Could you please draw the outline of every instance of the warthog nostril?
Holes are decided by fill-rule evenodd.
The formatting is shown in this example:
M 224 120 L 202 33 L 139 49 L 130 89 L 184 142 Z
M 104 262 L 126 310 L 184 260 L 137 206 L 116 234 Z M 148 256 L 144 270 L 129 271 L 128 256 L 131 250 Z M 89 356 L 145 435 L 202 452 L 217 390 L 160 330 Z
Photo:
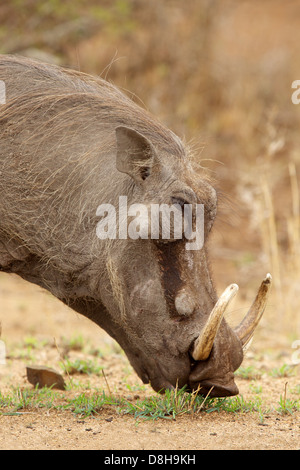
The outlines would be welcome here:
M 202 381 L 204 382 L 200 382 L 200 394 L 206 396 L 209 392 L 209 397 L 221 397 L 234 396 L 238 394 L 239 392 L 238 388 L 235 383 L 236 382 L 232 381 L 227 384 L 223 385 L 215 383 L 212 381 Z
M 194 312 L 196 305 L 195 301 L 193 299 L 190 294 L 189 294 L 184 290 L 182 290 L 182 291 L 178 293 L 175 299 L 175 307 L 179 315 L 185 316 L 189 316 Z

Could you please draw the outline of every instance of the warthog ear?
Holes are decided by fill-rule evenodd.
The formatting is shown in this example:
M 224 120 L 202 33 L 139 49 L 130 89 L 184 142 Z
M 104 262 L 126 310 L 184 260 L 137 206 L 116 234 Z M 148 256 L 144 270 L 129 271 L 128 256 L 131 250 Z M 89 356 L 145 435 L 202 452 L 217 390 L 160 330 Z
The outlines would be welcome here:
M 121 172 L 126 173 L 140 183 L 150 175 L 155 154 L 155 150 L 149 140 L 141 134 L 133 129 L 123 126 L 118 126 L 116 130 L 117 149 L 116 164 L 117 169 Z

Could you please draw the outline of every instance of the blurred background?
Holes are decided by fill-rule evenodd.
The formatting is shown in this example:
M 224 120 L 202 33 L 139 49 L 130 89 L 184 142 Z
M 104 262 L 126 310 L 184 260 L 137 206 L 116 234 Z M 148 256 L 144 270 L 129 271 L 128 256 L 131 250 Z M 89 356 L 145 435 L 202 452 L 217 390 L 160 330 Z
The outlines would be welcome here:
M 296 0 L 184 0 L 64 0 L 11 0 L 0 4 L 0 53 L 5 54 L 19 54 L 93 74 L 100 75 L 120 87 L 137 102 L 148 109 L 190 145 L 194 153 L 194 159 L 210 171 L 220 194 L 219 216 L 210 243 L 212 269 L 218 293 L 231 282 L 239 283 L 240 291 L 231 315 L 242 318 L 253 299 L 257 288 L 267 272 L 272 272 L 274 286 L 260 331 L 260 337 L 265 346 L 291 349 L 292 342 L 300 338 L 300 219 L 299 196 L 300 154 L 300 106 L 292 103 L 292 82 L 300 78 L 300 2 Z M 1 318 L 4 333 L 10 315 L 16 318 L 11 326 L 24 331 L 29 313 L 36 309 L 40 312 L 34 321 L 36 331 L 43 327 L 42 317 L 65 308 L 34 287 L 14 277 L 2 274 L 0 278 Z

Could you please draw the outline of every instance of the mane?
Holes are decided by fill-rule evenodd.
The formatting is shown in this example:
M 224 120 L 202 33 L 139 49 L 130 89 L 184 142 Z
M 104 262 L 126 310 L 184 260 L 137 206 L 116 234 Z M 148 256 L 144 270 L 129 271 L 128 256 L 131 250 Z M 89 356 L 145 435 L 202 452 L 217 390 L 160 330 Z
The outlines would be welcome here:
M 73 121 L 77 117 L 83 124 L 87 123 L 91 125 L 97 121 L 103 123 L 107 128 L 122 125 L 133 128 L 149 139 L 155 147 L 180 158 L 185 152 L 182 142 L 175 134 L 163 125 L 146 110 L 142 108 L 112 84 L 99 77 L 95 77 L 84 73 L 20 57 L 0 55 L 0 78 L 4 77 L 7 84 L 7 104 L 0 107 L 0 119 L 17 119 L 19 123 L 21 114 L 24 118 L 22 122 L 35 110 L 43 108 L 44 121 L 62 118 L 62 112 L 66 125 L 69 115 Z

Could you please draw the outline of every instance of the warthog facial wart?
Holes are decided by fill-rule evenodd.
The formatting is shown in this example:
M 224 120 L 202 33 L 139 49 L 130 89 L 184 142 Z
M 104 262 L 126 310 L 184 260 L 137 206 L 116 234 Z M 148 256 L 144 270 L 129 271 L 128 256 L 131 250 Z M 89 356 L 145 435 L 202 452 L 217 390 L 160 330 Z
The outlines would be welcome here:
M 172 239 L 179 240 L 183 238 L 187 240 L 185 247 L 186 250 L 199 250 L 203 247 L 204 241 L 204 208 L 203 204 L 196 204 L 194 209 L 192 204 L 151 204 L 148 206 L 142 203 L 138 203 L 128 206 L 127 196 L 120 196 L 118 209 L 111 204 L 103 204 L 99 205 L 95 214 L 102 219 L 97 223 L 96 232 L 98 238 L 102 240 L 109 239 L 125 239 L 129 238 L 135 240 L 139 239 L 166 240 Z M 193 230 L 193 216 L 195 219 L 195 230 Z

